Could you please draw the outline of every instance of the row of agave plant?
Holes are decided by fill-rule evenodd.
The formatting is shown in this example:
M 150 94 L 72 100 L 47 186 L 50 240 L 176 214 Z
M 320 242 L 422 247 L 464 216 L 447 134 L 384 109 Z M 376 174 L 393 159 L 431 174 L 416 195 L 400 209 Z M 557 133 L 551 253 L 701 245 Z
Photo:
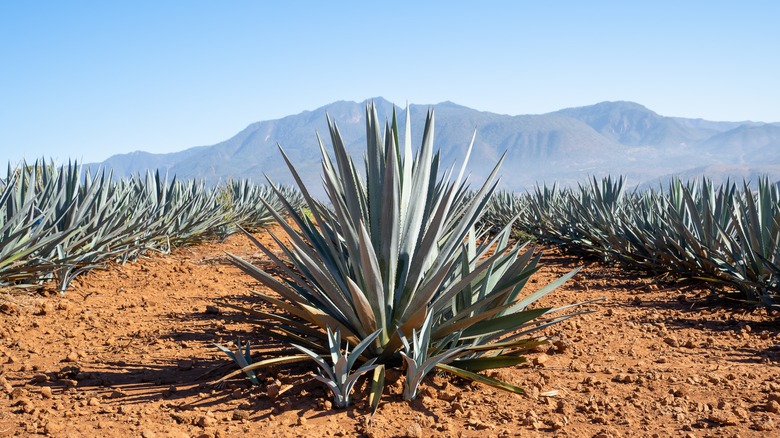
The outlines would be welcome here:
M 728 286 L 722 290 L 736 289 L 738 299 L 778 309 L 780 305 L 780 189 L 766 178 L 760 178 L 754 188 L 747 181 L 739 185 L 731 181 L 717 186 L 705 178 L 691 181 L 671 180 L 665 188 L 641 190 L 626 190 L 624 178 L 607 178 L 576 187 L 538 186 L 530 193 L 522 195 L 505 194 L 492 200 L 490 211 L 496 221 L 519 215 L 518 223 L 522 230 L 543 240 L 567 245 L 594 253 L 601 257 L 656 274 L 667 274 L 675 277 L 705 280 Z
M 100 170 L 94 174 L 89 170 L 83 171 L 77 162 L 59 166 L 39 160 L 30 165 L 23 164 L 13 169 L 9 163 L 7 177 L 0 181 L 0 286 L 30 286 L 53 280 L 63 292 L 77 275 L 103 265 L 108 261 L 126 262 L 150 251 L 168 251 L 172 246 L 193 243 L 218 233 L 223 236 L 235 229 L 234 222 L 249 226 L 261 225 L 273 219 L 264 207 L 258 208 L 260 198 L 276 200 L 269 188 L 246 181 L 237 181 L 218 187 L 207 187 L 203 182 L 171 180 L 157 172 L 131 178 L 114 180 L 110 171 Z M 286 188 L 285 195 L 295 203 L 295 192 Z
M 522 364 L 526 352 L 544 342 L 537 331 L 587 310 L 576 304 L 559 308 L 540 307 L 534 303 L 574 275 L 576 270 L 545 286 L 528 293 L 525 288 L 530 276 L 539 269 L 540 252 L 510 238 L 511 221 L 492 234 L 477 226 L 496 187 L 499 163 L 478 190 L 471 192 L 465 172 L 471 145 L 459 171 L 440 169 L 439 153 L 434 151 L 434 114 L 428 113 L 420 147 L 413 153 L 408 110 L 404 130 L 400 131 L 395 112 L 383 129 L 372 104 L 366 107 L 367 147 L 362 170 L 347 153 L 337 126 L 328 119 L 333 149 L 333 158 L 320 140 L 324 186 L 328 204 L 314 199 L 282 149 L 282 153 L 305 200 L 306 215 L 277 191 L 285 206 L 281 212 L 265 204 L 276 217 L 285 236 L 271 235 L 283 255 L 248 235 L 275 265 L 276 277 L 235 255 L 235 263 L 267 288 L 252 294 L 274 310 L 269 311 L 228 303 L 219 304 L 242 311 L 248 319 L 292 348 L 264 351 L 260 358 L 238 342 L 238 352 L 219 345 L 242 369 L 222 379 L 244 372 L 255 385 L 259 383 L 255 371 L 264 367 L 314 360 L 319 368 L 316 378 L 328 386 L 338 407 L 349 405 L 352 387 L 361 375 L 370 372 L 369 403 L 376 410 L 385 385 L 386 368 L 404 368 L 403 397 L 416 398 L 420 382 L 430 371 L 441 370 L 519 394 L 522 389 L 477 373 L 485 370 Z

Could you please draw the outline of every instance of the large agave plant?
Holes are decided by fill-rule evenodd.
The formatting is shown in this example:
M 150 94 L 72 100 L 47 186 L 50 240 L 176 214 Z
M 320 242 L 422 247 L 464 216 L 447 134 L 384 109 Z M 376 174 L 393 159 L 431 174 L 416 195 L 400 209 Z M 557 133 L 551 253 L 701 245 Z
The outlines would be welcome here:
M 420 148 L 413 154 L 409 110 L 401 137 L 395 113 L 383 132 L 374 105 L 366 107 L 367 148 L 364 171 L 360 171 L 347 152 L 336 124 L 328 119 L 335 160 L 331 158 L 320 139 L 324 187 L 330 204 L 326 207 L 313 198 L 285 154 L 281 151 L 304 197 L 309 214 L 302 214 L 277 190 L 293 223 L 282 220 L 281 212 L 274 212 L 288 239 L 272 236 L 285 255 L 285 260 L 255 239 L 255 243 L 276 265 L 285 277 L 280 280 L 234 255 L 235 263 L 279 296 L 256 292 L 257 296 L 277 308 L 277 313 L 258 313 L 245 308 L 281 338 L 314 351 L 327 353 L 327 327 L 338 331 L 353 347 L 379 330 L 379 335 L 362 354 L 363 359 L 390 366 L 401 363 L 400 352 L 405 342 L 401 334 L 424 333 L 431 357 L 456 348 L 460 353 L 438 363 L 436 367 L 520 393 L 521 389 L 479 376 L 472 371 L 521 363 L 520 354 L 536 343 L 529 337 L 534 330 L 572 315 L 548 318 L 549 308 L 529 309 L 530 305 L 575 273 L 526 297 L 520 295 L 529 276 L 537 270 L 538 254 L 510 241 L 510 223 L 493 238 L 476 235 L 474 230 L 496 185 L 496 175 L 501 159 L 480 189 L 470 192 L 464 175 L 474 139 L 457 174 L 450 169 L 441 172 L 439 154 L 434 152 L 434 112 L 428 112 Z M 431 317 L 427 327 L 422 328 L 427 316 Z

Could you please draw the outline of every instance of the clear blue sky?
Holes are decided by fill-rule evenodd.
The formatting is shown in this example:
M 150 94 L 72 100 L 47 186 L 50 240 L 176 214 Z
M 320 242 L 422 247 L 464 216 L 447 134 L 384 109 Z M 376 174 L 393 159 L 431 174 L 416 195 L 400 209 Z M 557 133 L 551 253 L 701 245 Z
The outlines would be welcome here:
M 361 101 L 379 95 L 397 103 L 431 104 L 448 100 L 477 109 L 508 114 L 536 114 L 608 100 L 634 100 L 663 115 L 723 120 L 780 121 L 780 1 L 475 1 L 389 2 L 136 0 L 116 1 L 45 1 L 3 0 L 0 4 L 0 163 L 44 156 L 61 162 L 73 158 L 99 162 L 112 154 L 134 151 L 169 152 L 225 140 L 253 122 L 278 118 L 341 100 Z

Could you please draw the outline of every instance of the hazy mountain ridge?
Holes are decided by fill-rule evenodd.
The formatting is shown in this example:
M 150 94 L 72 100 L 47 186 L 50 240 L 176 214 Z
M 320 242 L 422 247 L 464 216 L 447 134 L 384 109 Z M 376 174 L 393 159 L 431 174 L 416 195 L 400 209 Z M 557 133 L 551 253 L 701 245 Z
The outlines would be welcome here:
M 435 112 L 435 145 L 441 152 L 443 165 L 448 166 L 461 160 L 476 127 L 475 149 L 469 169 L 478 181 L 484 178 L 505 150 L 507 155 L 502 171 L 504 189 L 521 190 L 541 181 L 558 181 L 564 184 L 581 181 L 590 175 L 625 174 L 633 185 L 655 180 L 671 174 L 688 174 L 700 171 L 721 179 L 731 171 L 736 175 L 753 175 L 751 167 L 761 166 L 776 180 L 780 175 L 780 154 L 780 125 L 751 122 L 720 122 L 662 116 L 634 102 L 606 102 L 539 115 L 506 115 L 474 110 L 449 101 L 434 105 L 409 105 L 415 148 L 420 142 L 425 115 L 431 107 Z M 315 132 L 319 133 L 328 151 L 331 146 L 326 114 L 335 122 L 349 151 L 357 158 L 361 158 L 365 140 L 365 103 L 339 101 L 314 110 L 274 120 L 253 123 L 230 139 L 211 146 L 201 146 L 170 154 L 153 154 L 138 152 L 113 156 L 99 165 L 112 167 L 116 176 L 125 176 L 150 169 L 160 169 L 181 178 L 202 178 L 212 183 L 233 178 L 250 178 L 261 182 L 265 173 L 276 183 L 291 184 L 292 179 L 277 146 L 281 145 L 306 182 L 316 192 L 320 192 L 320 154 Z M 373 99 L 380 117 L 390 121 L 394 105 L 380 97 Z M 405 108 L 395 107 L 402 130 L 405 122 Z

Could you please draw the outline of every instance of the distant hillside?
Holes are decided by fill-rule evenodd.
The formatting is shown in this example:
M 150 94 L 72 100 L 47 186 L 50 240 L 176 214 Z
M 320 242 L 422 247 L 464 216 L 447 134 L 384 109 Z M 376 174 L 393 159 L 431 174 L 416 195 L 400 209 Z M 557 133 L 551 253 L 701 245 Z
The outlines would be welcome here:
M 714 135 L 700 144 L 698 149 L 707 154 L 714 157 L 727 156 L 733 156 L 733 164 L 742 165 L 757 165 L 780 164 L 780 126 L 768 124 L 760 125 L 741 125 L 731 130 Z
M 477 181 L 483 179 L 503 152 L 508 151 L 502 173 L 503 188 L 522 190 L 542 181 L 558 181 L 564 184 L 579 182 L 590 175 L 625 174 L 634 183 L 656 180 L 665 175 L 702 171 L 713 173 L 732 165 L 748 166 L 745 174 L 751 174 L 750 166 L 780 164 L 780 126 L 750 122 L 717 122 L 661 116 L 639 104 L 628 102 L 604 102 L 590 106 L 565 109 L 548 114 L 511 116 L 479 111 L 449 102 L 433 105 L 410 105 L 414 145 L 419 145 L 426 112 L 432 107 L 436 113 L 435 143 L 441 151 L 443 164 L 449 166 L 461 158 L 476 127 L 477 136 L 470 170 Z M 280 184 L 291 184 L 292 180 L 277 148 L 280 144 L 314 191 L 320 193 L 320 162 L 316 131 L 321 135 L 326 146 L 330 146 L 326 114 L 337 124 L 349 151 L 359 159 L 364 147 L 366 103 L 340 101 L 309 111 L 275 120 L 253 123 L 233 137 L 215 145 L 191 148 L 180 152 L 165 154 L 138 152 L 113 156 L 99 165 L 111 167 L 117 176 L 125 176 L 151 169 L 161 169 L 182 178 L 199 178 L 214 183 L 232 178 L 248 178 L 264 182 L 264 174 Z M 374 99 L 380 118 L 390 119 L 394 105 L 379 96 Z M 405 109 L 396 107 L 402 125 Z
M 604 136 L 626 146 L 642 146 L 669 147 L 693 144 L 710 136 L 712 131 L 696 127 L 692 124 L 685 126 L 672 118 L 661 116 L 641 105 L 631 102 L 603 102 L 592 106 L 565 109 L 554 113 L 568 116 L 582 121 Z

